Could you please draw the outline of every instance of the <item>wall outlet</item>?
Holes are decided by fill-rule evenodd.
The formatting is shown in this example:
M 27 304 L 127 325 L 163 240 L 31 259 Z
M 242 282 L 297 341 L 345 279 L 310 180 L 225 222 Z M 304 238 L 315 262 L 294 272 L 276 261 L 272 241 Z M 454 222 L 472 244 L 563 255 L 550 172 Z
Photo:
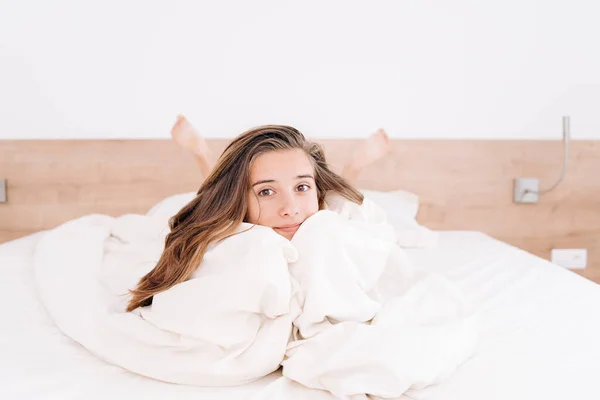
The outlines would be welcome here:
M 537 203 L 539 199 L 539 179 L 535 178 L 517 178 L 514 182 L 514 203 Z
M 6 187 L 7 189 L 6 179 L 0 179 L 0 203 L 4 203 L 7 201 L 6 190 L 7 192 Z
M 556 264 L 563 267 L 570 269 L 585 269 L 587 262 L 587 249 L 551 249 L 551 259 L 552 263 Z

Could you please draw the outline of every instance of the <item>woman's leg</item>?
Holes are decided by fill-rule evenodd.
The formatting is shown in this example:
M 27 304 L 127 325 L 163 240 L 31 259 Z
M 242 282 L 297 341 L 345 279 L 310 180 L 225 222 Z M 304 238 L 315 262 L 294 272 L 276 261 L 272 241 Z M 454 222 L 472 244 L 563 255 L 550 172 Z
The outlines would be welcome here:
M 384 157 L 389 151 L 389 138 L 386 132 L 382 129 L 379 129 L 371 135 L 365 141 L 354 153 L 351 159 L 344 167 L 341 176 L 354 185 L 362 170 L 376 161 Z
M 210 174 L 214 166 L 213 156 L 204 139 L 192 124 L 182 115 L 178 115 L 177 120 L 171 130 L 171 134 L 174 141 L 187 150 L 191 151 L 194 155 L 200 167 L 204 179 Z
M 389 138 L 386 132 L 382 129 L 378 129 L 355 151 L 351 159 L 344 167 L 341 176 L 354 185 L 362 170 L 376 161 L 384 157 L 389 151 Z M 187 150 L 191 151 L 194 155 L 200 167 L 203 177 L 206 178 L 211 172 L 214 166 L 213 156 L 204 139 L 198 131 L 183 115 L 179 115 L 176 122 L 172 128 L 171 134 L 174 141 Z

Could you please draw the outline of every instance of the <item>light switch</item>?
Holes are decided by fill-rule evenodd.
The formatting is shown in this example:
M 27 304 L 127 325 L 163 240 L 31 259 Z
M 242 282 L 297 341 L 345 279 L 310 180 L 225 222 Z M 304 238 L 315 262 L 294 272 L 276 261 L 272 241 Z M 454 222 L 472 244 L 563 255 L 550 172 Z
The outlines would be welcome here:
M 555 264 L 562 266 L 569 269 L 585 269 L 587 262 L 587 249 L 551 249 L 551 261 Z
M 7 186 L 6 181 L 6 179 L 0 179 L 0 203 L 4 203 L 7 201 L 6 190 Z

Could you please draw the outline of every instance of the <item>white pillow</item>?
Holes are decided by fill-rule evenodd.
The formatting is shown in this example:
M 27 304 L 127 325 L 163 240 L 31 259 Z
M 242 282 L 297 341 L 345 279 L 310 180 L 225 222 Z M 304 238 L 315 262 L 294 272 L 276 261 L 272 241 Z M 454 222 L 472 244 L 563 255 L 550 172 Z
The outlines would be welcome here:
M 388 221 L 395 229 L 399 238 L 397 243 L 402 247 L 409 247 L 428 248 L 437 246 L 439 234 L 421 225 L 416 221 L 416 217 L 419 206 L 419 198 L 416 194 L 402 190 L 398 190 L 387 192 L 378 191 L 362 190 L 363 195 L 384 209 L 386 213 Z
M 401 190 L 397 190 L 388 192 L 368 190 L 361 190 L 364 196 L 383 208 L 391 225 L 396 229 L 399 237 L 398 244 L 403 247 L 435 247 L 437 244 L 437 232 L 432 231 L 425 227 L 418 224 L 416 218 L 419 206 L 419 198 L 416 194 Z M 178 212 L 196 196 L 196 192 L 189 192 L 168 197 L 153 206 L 147 213 L 147 215 L 167 219 L 173 216 Z
M 377 204 L 384 209 L 389 218 L 392 216 L 410 220 L 415 220 L 419 206 L 419 198 L 416 194 L 402 190 L 397 190 L 388 192 L 368 190 L 361 190 L 364 196 Z
M 176 214 L 187 204 L 195 198 L 197 192 L 189 192 L 170 196 L 162 200 L 153 206 L 145 215 L 154 216 L 162 218 L 168 219 Z

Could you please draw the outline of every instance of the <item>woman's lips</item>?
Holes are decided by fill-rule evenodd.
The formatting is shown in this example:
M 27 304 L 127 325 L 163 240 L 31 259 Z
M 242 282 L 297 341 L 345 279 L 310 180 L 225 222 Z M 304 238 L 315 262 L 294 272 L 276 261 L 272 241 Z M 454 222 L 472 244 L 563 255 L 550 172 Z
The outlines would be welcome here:
M 301 223 L 298 223 L 298 224 L 282 226 L 280 227 L 274 227 L 273 229 L 284 232 L 294 232 L 300 227 Z

